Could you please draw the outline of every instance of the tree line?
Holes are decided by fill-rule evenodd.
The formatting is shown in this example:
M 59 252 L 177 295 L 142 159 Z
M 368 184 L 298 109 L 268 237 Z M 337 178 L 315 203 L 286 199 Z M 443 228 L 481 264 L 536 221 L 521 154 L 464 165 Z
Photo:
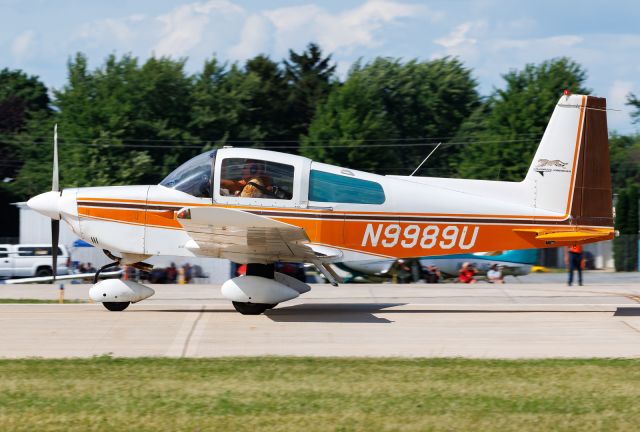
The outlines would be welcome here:
M 319 161 L 384 174 L 409 175 L 438 142 L 443 144 L 416 175 L 516 181 L 522 179 L 562 90 L 588 94 L 586 69 L 569 58 L 557 58 L 504 73 L 502 87 L 482 96 L 472 70 L 455 57 L 424 61 L 383 58 L 356 62 L 342 80 L 337 74 L 335 62 L 314 43 L 301 52 L 290 50 L 287 58 L 279 62 L 261 54 L 242 63 L 225 63 L 211 56 L 197 73 L 186 72 L 185 59 L 153 57 L 143 61 L 130 55 L 109 55 L 100 66 L 90 69 L 86 55 L 79 53 L 68 61 L 68 77 L 62 89 L 48 89 L 39 79 L 20 70 L 0 69 L 0 173 L 2 201 L 20 201 L 50 188 L 52 124 L 59 123 L 61 185 L 65 187 L 126 184 L 157 183 L 180 163 L 207 149 L 225 145 L 257 147 L 304 155 Z M 640 181 L 640 136 L 612 134 L 610 141 L 614 192 L 629 195 L 629 189 Z M 630 94 L 628 103 L 635 107 L 635 120 L 640 122 L 640 100 Z

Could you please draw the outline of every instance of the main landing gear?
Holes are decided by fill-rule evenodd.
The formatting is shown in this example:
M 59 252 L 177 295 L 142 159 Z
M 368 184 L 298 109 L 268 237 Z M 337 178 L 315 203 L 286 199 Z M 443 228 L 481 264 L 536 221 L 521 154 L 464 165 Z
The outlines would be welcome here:
M 233 278 L 224 283 L 221 290 L 223 295 L 230 300 L 237 311 L 244 315 L 258 315 L 276 306 L 280 303 L 297 297 L 301 294 L 310 290 L 309 285 L 287 275 L 275 271 L 275 264 L 261 264 L 249 263 L 247 267 L 246 275 Z
M 130 302 L 102 302 L 103 305 L 107 310 L 112 311 L 122 311 L 126 309 L 130 304 Z
M 263 313 L 267 310 L 275 307 L 278 303 L 262 303 L 248 302 L 232 301 L 234 308 L 240 313 L 244 315 L 259 315 Z M 273 280 L 275 272 L 275 264 L 247 264 L 246 272 L 246 276 L 255 276 Z M 253 298 L 249 297 L 249 301 Z
M 266 310 L 274 308 L 278 304 L 247 303 L 249 302 L 236 302 L 232 302 L 235 309 L 240 313 L 244 315 L 259 315 L 266 311 Z

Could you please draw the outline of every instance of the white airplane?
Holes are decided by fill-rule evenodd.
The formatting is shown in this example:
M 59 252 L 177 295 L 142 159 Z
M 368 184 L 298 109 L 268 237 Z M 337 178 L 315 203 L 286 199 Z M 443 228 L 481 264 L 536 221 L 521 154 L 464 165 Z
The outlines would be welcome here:
M 383 176 L 315 162 L 305 157 L 249 148 L 225 148 L 206 152 L 184 163 L 157 185 L 78 188 L 58 190 L 57 145 L 54 140 L 53 190 L 29 199 L 28 206 L 52 219 L 52 243 L 57 244 L 60 219 L 67 223 L 79 237 L 102 249 L 117 263 L 149 268 L 143 261 L 154 255 L 216 257 L 247 264 L 247 275 L 230 279 L 222 285 L 222 292 L 241 314 L 257 314 L 310 290 L 308 285 L 274 271 L 274 262 L 283 261 L 313 263 L 330 282 L 338 283 L 328 263 L 383 258 L 391 259 L 496 250 L 551 247 L 611 239 L 614 235 L 605 98 L 566 94 L 559 99 L 524 181 L 512 182 L 404 176 Z M 90 297 L 110 310 L 120 310 L 153 294 L 153 289 L 137 283 L 112 279 L 98 282 L 90 289 Z

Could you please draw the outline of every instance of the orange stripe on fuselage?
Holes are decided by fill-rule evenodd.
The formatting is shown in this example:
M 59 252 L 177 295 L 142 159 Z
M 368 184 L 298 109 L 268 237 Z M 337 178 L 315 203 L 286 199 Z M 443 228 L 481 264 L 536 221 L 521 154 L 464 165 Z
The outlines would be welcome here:
M 536 239 L 536 232 L 519 232 L 514 230 L 522 229 L 523 225 L 445 223 L 435 221 L 415 223 L 407 222 L 380 222 L 337 220 L 316 220 L 272 217 L 276 220 L 303 228 L 312 242 L 371 254 L 398 257 L 408 257 L 464 253 L 499 250 L 551 247 L 569 244 L 559 242 L 552 244 Z M 576 226 L 524 225 L 532 230 L 574 231 Z M 594 231 L 607 233 L 609 237 L 587 240 L 579 243 L 586 243 L 613 238 L 613 230 L 608 228 L 590 228 Z M 365 241 L 367 226 L 375 233 L 379 233 L 376 244 L 371 241 Z M 424 231 L 428 229 L 426 245 L 431 247 L 421 247 Z M 477 227 L 477 232 L 474 239 L 473 234 Z
M 535 230 L 553 229 L 554 232 L 575 230 L 575 226 L 552 226 L 541 224 L 520 225 L 476 222 L 472 223 L 452 223 L 433 221 L 408 222 L 331 219 L 314 218 L 312 214 L 307 218 L 303 217 L 304 212 L 299 212 L 301 217 L 283 217 L 273 216 L 269 218 L 303 228 L 311 242 L 379 256 L 406 257 L 460 253 L 506 249 L 538 248 L 552 246 L 542 240 L 537 240 Z M 80 215 L 95 219 L 167 229 L 183 229 L 171 211 L 146 211 L 142 209 L 128 209 L 85 207 L 79 206 L 78 211 Z M 377 242 L 364 241 L 368 225 L 377 235 Z M 613 231 L 607 228 L 593 229 L 609 234 L 609 238 L 613 238 Z M 425 230 L 429 229 L 428 236 L 430 241 L 422 242 Z M 532 232 L 515 231 L 524 227 L 530 228 Z M 471 245 L 472 237 L 477 227 L 477 232 Z M 292 213 L 294 209 L 280 209 Z M 553 246 L 560 246 L 567 243 L 557 243 Z M 430 247 L 423 247 L 423 243 L 427 243 Z M 587 243 L 592 240 L 588 240 L 580 243 Z
M 183 228 L 175 218 L 173 211 L 152 212 L 148 212 L 143 209 L 120 209 L 92 207 L 85 207 L 78 205 L 78 215 L 87 217 L 139 225 L 148 225 L 162 228 L 181 229 Z

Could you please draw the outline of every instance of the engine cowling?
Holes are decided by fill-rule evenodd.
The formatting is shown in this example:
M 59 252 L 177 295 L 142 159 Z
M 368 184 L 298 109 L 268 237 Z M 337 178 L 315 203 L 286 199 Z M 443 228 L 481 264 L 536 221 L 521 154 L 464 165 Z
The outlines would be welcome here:
M 89 292 L 90 299 L 96 302 L 128 302 L 135 303 L 152 296 L 155 292 L 152 288 L 132 281 L 125 281 L 118 279 L 107 279 L 99 282 L 92 286 Z

